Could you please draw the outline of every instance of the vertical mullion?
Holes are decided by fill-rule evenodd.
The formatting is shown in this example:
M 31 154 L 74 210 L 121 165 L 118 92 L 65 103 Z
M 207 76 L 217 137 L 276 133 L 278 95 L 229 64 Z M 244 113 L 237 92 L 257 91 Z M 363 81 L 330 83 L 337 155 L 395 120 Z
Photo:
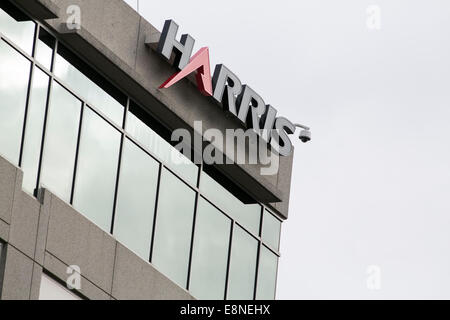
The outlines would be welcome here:
M 196 191 L 194 209 L 191 236 L 190 250 L 189 254 L 188 267 L 188 272 L 186 282 L 186 289 L 189 290 L 190 286 L 191 270 L 192 264 L 193 250 L 195 233 L 196 223 L 197 218 L 198 204 L 200 200 L 200 196 L 201 196 L 200 192 L 201 174 L 203 170 L 203 163 L 201 163 L 199 167 L 198 175 L 197 180 Z M 193 154 L 193 155 L 195 159 L 195 155 Z M 194 153 L 194 148 L 193 151 Z
M 82 104 L 80 115 L 78 133 L 76 149 L 74 167 L 72 181 L 71 194 L 69 203 L 73 206 L 74 195 L 75 191 L 75 187 L 77 175 L 78 167 L 79 155 L 81 138 L 82 134 L 84 116 L 86 105 L 83 101 Z
M 199 170 L 197 180 L 197 184 L 196 186 L 199 191 L 201 183 L 201 178 L 203 170 L 203 161 L 198 167 Z
M 276 252 L 278 253 L 278 256 L 281 256 L 281 249 L 280 251 L 281 245 L 281 237 L 283 225 L 283 223 L 284 222 L 280 221 L 280 227 L 279 231 L 278 244 Z
M 257 291 L 259 278 L 259 267 L 260 259 L 262 244 L 261 240 L 259 240 L 258 243 L 258 251 L 257 256 L 256 271 L 255 276 L 254 291 L 254 295 L 253 300 L 256 300 L 257 295 Z
M 196 223 L 197 217 L 198 205 L 200 198 L 200 194 L 197 190 L 196 194 L 195 205 L 194 209 L 193 220 L 191 236 L 190 251 L 189 256 L 188 269 L 187 280 L 186 289 L 189 290 L 190 286 L 191 271 L 192 265 L 193 250 L 195 233 Z
M 259 269 L 260 259 L 262 248 L 263 227 L 264 222 L 265 206 L 261 204 L 261 208 L 260 227 L 259 233 L 258 248 L 257 261 L 255 279 L 254 296 L 254 300 L 256 300 L 257 294 L 258 285 L 259 277 Z
M 47 101 L 45 111 L 44 122 L 41 143 L 41 147 L 39 159 L 38 170 L 35 195 L 36 197 L 40 186 L 40 182 L 42 171 L 42 165 L 44 149 L 47 126 L 48 114 L 51 101 L 52 92 L 54 80 L 53 71 L 58 48 L 59 41 L 55 38 L 55 45 L 53 49 L 52 64 L 52 70 L 50 74 L 50 77 L 47 95 Z
M 259 238 L 262 239 L 263 227 L 264 220 L 265 206 L 261 205 L 261 214 L 260 219 L 259 234 Z
M 121 168 L 122 164 L 123 151 L 126 138 L 126 135 L 125 130 L 121 130 L 121 140 L 119 152 L 118 165 L 116 179 L 114 194 L 114 199 L 112 217 L 111 222 L 110 233 L 113 234 L 114 230 L 115 218 L 117 206 L 119 188 Z M 124 114 L 123 118 L 122 129 L 124 129 L 126 125 L 127 117 L 129 108 L 130 100 L 131 99 L 127 98 L 127 102 L 125 107 L 124 110 Z
M 149 260 L 150 264 L 152 262 L 154 245 L 155 233 L 156 228 L 157 210 L 158 212 L 159 197 L 161 181 L 162 173 L 164 166 L 161 162 L 159 165 L 159 169 L 157 183 L 156 197 L 155 202 L 155 206 L 153 215 L 152 232 L 150 242 L 151 240 L 150 247 Z
M 229 275 L 231 260 L 231 256 L 233 241 L 233 236 L 235 221 L 233 220 L 231 220 L 230 234 L 229 243 L 228 254 L 227 263 L 226 276 L 225 285 L 224 300 L 227 300 L 228 289 L 229 281 Z
M 25 135 L 28 115 L 29 105 L 30 103 L 31 93 L 33 82 L 33 77 L 35 66 L 35 61 L 34 57 L 35 57 L 37 39 L 39 32 L 39 26 L 37 23 L 35 27 L 35 32 L 33 42 L 32 56 L 30 73 L 29 78 L 27 92 L 27 96 L 25 106 L 24 119 L 23 124 L 21 141 L 19 153 L 18 166 L 21 167 L 22 165 L 23 152 L 25 140 Z
M 276 295 L 278 286 L 278 280 L 279 264 L 279 258 L 278 256 L 276 257 L 277 261 L 277 266 L 276 271 L 275 282 L 274 299 L 274 300 L 276 299 Z

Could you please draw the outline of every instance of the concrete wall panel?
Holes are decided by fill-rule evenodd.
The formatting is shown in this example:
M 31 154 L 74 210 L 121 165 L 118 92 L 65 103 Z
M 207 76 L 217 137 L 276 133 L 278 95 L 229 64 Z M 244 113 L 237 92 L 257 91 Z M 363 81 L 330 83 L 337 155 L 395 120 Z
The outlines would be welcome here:
M 39 212 L 39 217 L 37 235 L 36 240 L 35 257 L 35 261 L 41 265 L 43 265 L 44 261 L 44 257 L 47 239 L 49 221 L 50 217 L 50 211 L 53 195 L 48 190 L 44 189 L 40 189 L 38 197 L 41 204 Z
M 9 224 L 11 223 L 11 218 L 15 188 L 17 168 L 9 162 L 2 158 L 0 161 L 0 218 L 4 221 Z
M 101 42 L 107 45 L 109 49 L 115 53 L 118 57 L 130 66 L 134 66 L 136 55 L 136 48 L 140 17 L 135 11 L 122 0 L 97 0 L 93 1 L 79 0 L 52 0 L 60 9 L 60 18 L 50 22 L 54 25 L 58 25 L 66 22 L 69 17 L 66 9 L 75 4 L 81 8 L 81 24 L 85 29 Z
M 71 207 L 56 197 L 53 197 L 51 205 L 46 250 L 67 265 L 76 265 L 80 267 L 82 275 L 96 284 L 102 289 L 107 292 L 111 292 L 115 250 L 115 240 L 108 234 L 95 225 Z
M 8 242 L 9 238 L 9 231 L 10 227 L 7 223 L 2 220 L 0 220 L 0 239 L 5 242 Z
M 37 199 L 29 195 L 22 191 L 22 179 L 23 173 L 19 170 L 17 170 L 16 189 L 14 198 L 9 239 L 9 242 L 28 256 L 33 259 L 35 254 L 36 238 L 39 218 L 40 204 Z
M 43 268 L 40 264 L 34 263 L 33 268 L 32 280 L 30 292 L 30 300 L 39 300 L 40 290 L 41 280 L 43 272 Z
M 141 300 L 184 299 L 189 300 L 194 298 L 188 292 L 182 289 L 163 275 L 148 263 L 141 259 L 122 245 L 118 243 L 116 257 L 112 296 L 117 299 L 126 299 Z
M 6 265 L 5 266 L 3 284 L 1 300 L 28 300 L 30 296 L 33 266 L 33 261 L 25 255 L 12 246 L 11 245 L 7 245 Z
M 60 279 L 64 284 L 69 276 L 67 272 L 68 265 L 58 259 L 49 253 L 46 253 L 44 260 L 44 268 L 54 276 Z M 80 290 L 78 290 L 81 295 L 91 300 L 110 300 L 110 295 L 105 292 L 90 281 L 81 275 L 81 286 Z

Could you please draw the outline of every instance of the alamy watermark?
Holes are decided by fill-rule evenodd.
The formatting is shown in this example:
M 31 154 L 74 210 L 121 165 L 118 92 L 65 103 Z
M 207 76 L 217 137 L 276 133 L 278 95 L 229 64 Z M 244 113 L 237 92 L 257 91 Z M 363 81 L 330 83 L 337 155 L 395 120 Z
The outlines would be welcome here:
M 366 280 L 366 285 L 368 290 L 374 291 L 381 290 L 381 267 L 377 265 L 371 265 L 367 267 L 366 272 L 367 277 Z
M 76 265 L 72 265 L 66 268 L 66 274 L 68 274 L 68 277 L 66 281 L 67 288 L 70 290 L 81 290 L 81 268 Z
M 77 30 L 81 29 L 81 8 L 77 5 L 71 5 L 67 7 L 66 13 L 68 17 L 66 21 L 66 25 L 68 30 Z
M 381 7 L 378 5 L 371 5 L 367 7 L 366 12 L 367 16 L 366 21 L 366 25 L 369 30 L 373 31 L 377 31 L 381 29 Z
M 180 128 L 173 131 L 171 141 L 176 144 L 174 149 L 171 154 L 171 159 L 174 164 L 183 164 L 188 159 L 196 164 L 204 163 L 208 165 L 217 164 L 241 164 L 260 165 L 260 175 L 273 175 L 278 173 L 280 161 L 280 156 L 277 150 L 279 145 L 277 141 L 278 130 L 261 130 L 262 136 L 269 137 L 269 143 L 265 140 L 253 129 L 226 129 L 224 134 L 223 130 L 215 129 L 208 129 L 203 132 L 203 125 L 202 121 L 194 121 L 194 138 L 189 130 Z M 180 153 L 184 156 L 180 158 Z

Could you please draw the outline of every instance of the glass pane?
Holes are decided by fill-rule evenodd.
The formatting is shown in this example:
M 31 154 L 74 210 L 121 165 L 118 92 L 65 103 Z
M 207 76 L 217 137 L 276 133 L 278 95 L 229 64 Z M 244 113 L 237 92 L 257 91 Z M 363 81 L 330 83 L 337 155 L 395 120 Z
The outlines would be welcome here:
M 279 251 L 279 246 L 281 226 L 281 221 L 279 220 L 267 210 L 265 210 L 263 221 L 262 239 L 264 243 L 268 245 L 276 251 Z
M 128 133 L 144 146 L 166 165 L 169 167 L 191 184 L 196 186 L 198 177 L 198 167 L 183 155 L 170 144 L 155 132 L 146 124 L 133 113 L 129 111 L 127 118 L 126 128 Z
M 50 71 L 51 68 L 53 54 L 53 50 L 55 43 L 55 39 L 43 29 L 40 29 L 39 37 L 38 37 L 36 45 L 35 57 L 37 61 Z
M 81 109 L 81 102 L 56 82 L 52 83 L 52 90 L 49 109 L 47 119 L 47 125 L 44 145 L 41 184 L 63 200 L 69 203 L 72 189 L 74 167 Z
M 232 221 L 201 197 L 198 204 L 195 230 L 193 252 L 191 271 L 190 290 L 195 297 L 199 299 L 224 299 L 228 256 L 231 222 Z
M 129 140 L 125 140 L 122 159 L 117 202 L 114 227 L 114 234 L 118 240 L 127 246 L 137 254 L 147 261 L 149 260 L 154 215 L 159 169 L 159 164 L 152 158 Z
M 42 274 L 41 281 L 39 297 L 39 300 L 50 300 L 55 301 L 55 300 L 59 301 L 66 300 L 82 300 L 81 298 L 65 287 L 45 274 Z
M 0 154 L 14 164 L 18 166 L 22 136 L 29 77 L 31 65 L 29 61 L 3 41 L 0 41 Z
M 229 274 L 228 287 L 228 299 L 233 300 L 252 300 L 254 295 L 254 288 L 256 277 L 256 267 L 258 248 L 258 241 L 237 225 L 236 224 L 233 233 L 233 239 Z
M 28 109 L 22 162 L 23 178 L 23 189 L 32 194 L 36 187 L 39 162 L 46 106 L 49 83 L 49 77 L 42 71 L 36 67 L 33 73 L 33 81 Z
M 124 108 L 119 102 L 101 88 L 95 83 L 61 56 L 59 51 L 55 59 L 55 75 L 59 78 L 73 90 L 91 105 L 103 113 L 110 119 L 118 125 L 122 127 L 123 122 Z
M 30 55 L 32 54 L 34 36 L 35 28 L 35 23 L 29 20 L 25 15 L 14 8 L 11 4 L 5 3 L 7 1 L 2 1 L 1 7 L 4 8 L 0 9 L 0 32 L 16 44 L 23 50 Z M 4 11 L 3 9 L 8 9 L 9 14 Z
M 236 197 L 207 174 L 203 171 L 201 175 L 200 188 L 201 192 L 212 202 L 250 231 L 256 235 L 259 235 L 260 220 L 261 214 L 261 206 L 258 204 L 245 204 Z
M 73 203 L 74 207 L 105 231 L 110 232 L 116 180 L 121 137 L 120 133 L 109 124 L 92 111 L 87 106 L 84 110 L 76 179 Z
M 179 179 L 167 170 L 165 168 L 162 173 L 157 213 L 152 262 L 155 266 L 180 286 L 186 288 L 192 230 L 193 218 L 195 203 L 195 192 Z
M 277 274 L 278 258 L 275 254 L 263 246 L 261 246 L 257 287 L 256 299 L 261 300 L 271 300 L 275 299 L 275 294 Z

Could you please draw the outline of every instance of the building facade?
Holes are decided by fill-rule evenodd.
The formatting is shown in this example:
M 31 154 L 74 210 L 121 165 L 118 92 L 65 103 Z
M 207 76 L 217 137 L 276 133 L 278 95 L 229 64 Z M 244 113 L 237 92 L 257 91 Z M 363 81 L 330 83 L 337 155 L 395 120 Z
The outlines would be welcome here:
M 158 86 L 174 72 L 174 68 L 145 44 L 145 38 L 160 32 L 121 0 L 2 0 L 0 9 L 0 298 L 7 299 L 275 299 L 282 221 L 287 218 L 293 156 L 281 157 L 278 173 L 268 176 L 261 175 L 262 164 L 236 164 L 216 165 L 196 164 L 176 150 L 170 140 L 171 132 L 177 128 L 184 128 L 195 134 L 194 121 L 202 121 L 204 128 L 237 129 L 242 125 L 228 116 L 210 99 L 202 95 L 188 78 L 170 89 L 160 90 Z M 71 29 L 66 26 L 74 5 L 81 10 L 81 28 Z M 68 291 L 66 284 L 71 279 L 80 279 L 80 284 Z

